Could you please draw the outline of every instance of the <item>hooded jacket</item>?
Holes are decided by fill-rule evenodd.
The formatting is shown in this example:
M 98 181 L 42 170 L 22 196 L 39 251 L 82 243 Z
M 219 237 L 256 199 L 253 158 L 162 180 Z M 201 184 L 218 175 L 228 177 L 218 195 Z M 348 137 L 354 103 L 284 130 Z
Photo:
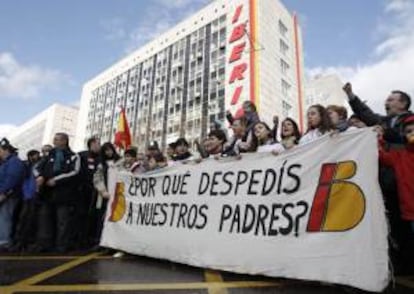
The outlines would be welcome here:
M 393 168 L 395 173 L 398 191 L 399 203 L 402 219 L 412 221 L 414 221 L 414 144 L 407 144 L 405 148 L 397 150 L 391 150 L 387 151 L 382 147 L 383 143 L 381 143 L 379 152 L 380 162 L 384 165 Z

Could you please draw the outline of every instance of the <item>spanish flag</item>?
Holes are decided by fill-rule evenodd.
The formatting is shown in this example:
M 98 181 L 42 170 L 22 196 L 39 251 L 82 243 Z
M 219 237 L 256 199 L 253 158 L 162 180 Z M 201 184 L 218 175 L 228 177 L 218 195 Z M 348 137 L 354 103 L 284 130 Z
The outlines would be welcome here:
M 120 116 L 119 117 L 117 130 L 115 134 L 115 139 L 114 144 L 120 148 L 126 150 L 131 144 L 131 135 L 124 108 L 121 108 Z

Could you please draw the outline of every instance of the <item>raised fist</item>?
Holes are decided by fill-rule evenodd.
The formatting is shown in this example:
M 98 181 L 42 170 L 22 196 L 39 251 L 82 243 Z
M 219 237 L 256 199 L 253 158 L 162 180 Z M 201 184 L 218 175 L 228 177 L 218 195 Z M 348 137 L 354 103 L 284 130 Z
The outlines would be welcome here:
M 343 87 L 343 89 L 348 96 L 353 96 L 352 84 L 348 82 L 349 83 L 346 83 Z

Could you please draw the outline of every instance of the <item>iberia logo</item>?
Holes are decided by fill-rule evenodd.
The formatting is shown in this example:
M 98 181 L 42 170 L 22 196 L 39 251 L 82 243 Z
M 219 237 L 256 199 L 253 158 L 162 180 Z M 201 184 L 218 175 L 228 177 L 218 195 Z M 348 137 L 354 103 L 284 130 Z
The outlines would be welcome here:
M 113 222 L 117 222 L 121 220 L 125 213 L 126 208 L 125 195 L 124 196 L 125 188 L 125 184 L 121 182 L 117 182 L 119 183 L 116 183 L 115 194 L 111 207 L 111 213 L 109 219 L 109 221 Z
M 346 161 L 344 162 L 323 164 L 321 171 L 319 182 L 313 202 L 310 216 L 307 228 L 307 232 L 337 232 L 350 230 L 359 224 L 363 218 L 365 213 L 365 197 L 363 192 L 359 186 L 349 180 L 356 174 L 357 167 L 355 161 Z

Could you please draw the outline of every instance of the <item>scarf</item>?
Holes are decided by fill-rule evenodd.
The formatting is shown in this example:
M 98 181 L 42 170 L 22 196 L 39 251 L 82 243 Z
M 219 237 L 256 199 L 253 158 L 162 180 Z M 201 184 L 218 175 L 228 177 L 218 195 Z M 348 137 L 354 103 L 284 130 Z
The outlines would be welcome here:
M 53 172 L 56 174 L 61 172 L 64 161 L 64 154 L 63 150 L 59 149 L 56 149 L 54 157 Z
M 340 120 L 336 126 L 335 125 L 336 129 L 340 132 L 343 132 L 347 130 L 349 126 L 346 120 L 341 120 L 341 122 Z

